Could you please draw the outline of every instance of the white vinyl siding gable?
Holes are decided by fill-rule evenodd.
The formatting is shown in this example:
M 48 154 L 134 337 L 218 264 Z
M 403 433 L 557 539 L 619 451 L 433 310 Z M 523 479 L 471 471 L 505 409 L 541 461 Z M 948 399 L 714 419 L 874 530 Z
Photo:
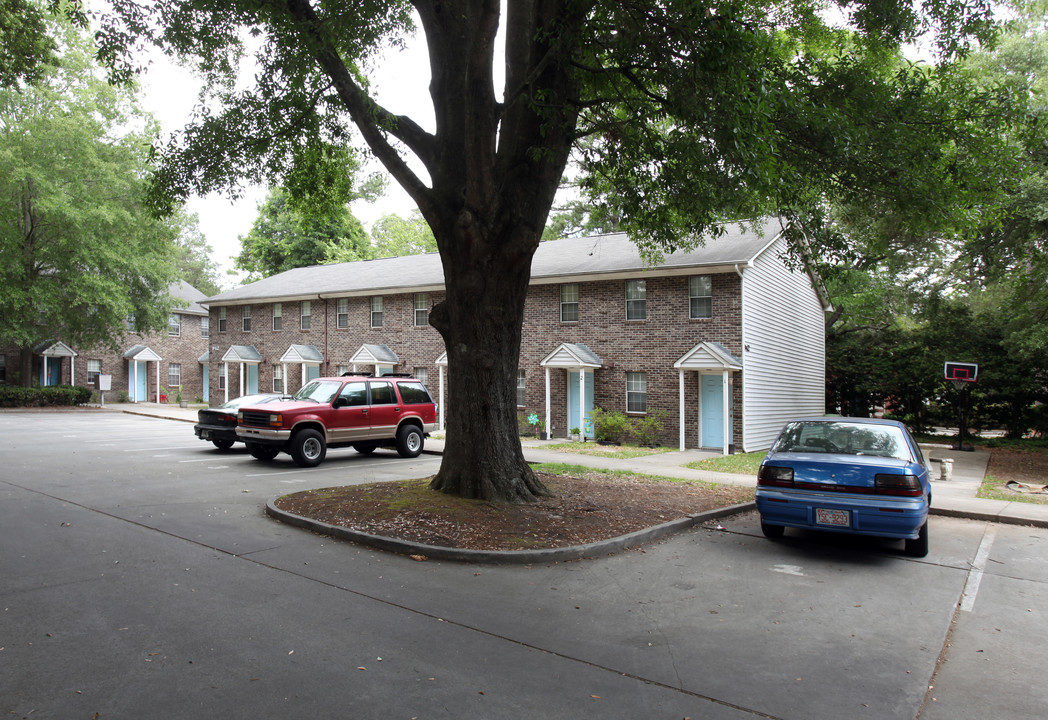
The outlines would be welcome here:
M 742 283 L 743 353 L 744 368 L 743 405 L 745 412 L 743 451 L 750 452 L 768 448 L 787 420 L 799 416 L 823 414 L 825 389 L 825 313 L 809 275 L 802 270 L 791 271 L 780 258 L 786 251 L 784 240 L 780 238 L 755 259 L 753 266 L 744 271 Z

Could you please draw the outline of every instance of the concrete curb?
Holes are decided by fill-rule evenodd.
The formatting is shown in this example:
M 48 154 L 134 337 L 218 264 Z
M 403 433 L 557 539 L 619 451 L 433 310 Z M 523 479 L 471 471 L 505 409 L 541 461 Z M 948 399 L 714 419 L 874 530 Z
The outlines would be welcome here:
M 933 506 L 930 510 L 931 514 L 940 516 L 989 522 L 1004 524 L 1048 528 L 1048 519 L 1035 518 L 1030 516 L 1008 515 L 1006 511 L 994 512 L 988 512 L 968 509 L 940 508 Z
M 444 560 L 472 563 L 503 564 L 535 564 L 571 561 L 589 557 L 604 556 L 619 552 L 628 548 L 651 542 L 711 520 L 755 510 L 755 503 L 751 502 L 734 505 L 688 516 L 621 536 L 583 545 L 536 550 L 496 551 L 473 550 L 429 545 L 379 536 L 325 523 L 283 511 L 275 506 L 278 496 L 266 503 L 266 513 L 273 518 L 291 525 L 340 539 L 400 554 L 422 556 L 427 559 Z

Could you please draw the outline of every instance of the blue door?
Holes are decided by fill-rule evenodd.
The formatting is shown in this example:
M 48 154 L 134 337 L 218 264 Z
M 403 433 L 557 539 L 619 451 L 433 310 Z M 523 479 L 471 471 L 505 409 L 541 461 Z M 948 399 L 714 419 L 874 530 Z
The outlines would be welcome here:
M 568 382 L 568 430 L 579 426 L 579 392 L 580 377 L 579 372 L 568 372 Z M 594 406 L 594 375 L 592 371 L 587 371 L 585 377 L 585 414 L 584 427 L 580 429 L 584 437 L 594 438 L 592 419 L 592 413 Z
M 40 382 L 41 386 L 54 386 L 60 384 L 61 370 L 61 358 L 43 356 L 41 359 L 41 373 Z
M 129 380 L 132 384 L 130 388 L 133 402 L 141 402 L 147 400 L 147 362 L 143 361 L 131 361 L 129 370 L 130 376 Z
M 247 365 L 246 390 L 246 394 L 256 394 L 260 391 L 258 390 L 259 370 L 259 366 L 255 364 Z
M 722 448 L 724 444 L 724 389 L 722 376 L 716 375 L 701 375 L 701 446 L 708 448 Z
M 205 403 L 209 401 L 209 365 L 202 365 L 203 393 L 202 399 Z

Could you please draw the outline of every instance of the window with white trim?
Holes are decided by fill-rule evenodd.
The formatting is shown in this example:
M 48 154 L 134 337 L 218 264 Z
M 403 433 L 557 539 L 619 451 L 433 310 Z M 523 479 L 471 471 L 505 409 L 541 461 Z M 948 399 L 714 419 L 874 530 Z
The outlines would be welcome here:
M 575 283 L 561 285 L 561 322 L 578 322 L 579 300 L 579 286 Z
M 242 306 L 242 330 L 245 332 L 251 332 L 252 306 Z
M 305 330 L 309 330 L 311 326 L 311 301 L 302 301 L 300 305 L 300 329 Z
M 711 276 L 691 276 L 689 280 L 689 319 L 703 319 L 712 317 L 712 281 Z
M 283 392 L 283 365 L 273 365 L 272 368 L 273 378 L 272 391 L 278 393 Z
M 630 280 L 626 282 L 626 320 L 642 320 L 646 319 L 646 280 Z
M 219 390 L 225 390 L 227 383 L 227 367 L 225 363 L 224 363 L 219 366 Z
M 345 375 L 350 372 L 348 365 L 336 365 L 336 371 L 335 369 L 336 376 L 341 376 Z
M 424 326 L 428 324 L 428 312 L 429 308 L 428 293 L 416 293 L 414 296 L 414 326 Z
M 227 329 L 227 308 L 222 306 L 219 310 L 219 332 L 225 332 Z
M 201 337 L 205 338 L 209 337 L 210 328 L 209 317 L 207 316 L 203 316 L 200 318 L 201 324 Z
M 337 315 L 336 322 L 337 329 L 348 329 L 348 323 L 349 314 L 348 305 L 348 298 L 341 298 L 337 300 L 337 307 L 336 311 Z
M 87 359 L 87 380 L 88 384 L 93 385 L 97 384 L 98 377 L 101 373 L 102 364 L 100 359 Z
M 518 369 L 518 375 L 516 392 L 517 407 L 524 407 L 526 403 L 526 371 L 522 369 Z
M 168 329 L 169 336 L 180 336 L 181 320 L 181 316 L 176 313 L 169 314 L 169 331 Z
M 272 322 L 272 331 L 280 331 L 282 328 L 282 303 L 273 303 Z
M 383 325 L 383 296 L 373 296 L 371 299 L 371 315 L 370 326 L 373 328 L 381 328 Z
M 181 365 L 178 363 L 169 363 L 168 370 L 168 386 L 171 388 L 178 388 L 181 384 Z
M 428 369 L 424 367 L 417 367 L 413 369 L 413 376 L 417 379 L 424 385 L 428 385 Z
M 627 412 L 646 413 L 647 388 L 647 379 L 646 372 L 626 372 L 626 379 L 627 401 Z

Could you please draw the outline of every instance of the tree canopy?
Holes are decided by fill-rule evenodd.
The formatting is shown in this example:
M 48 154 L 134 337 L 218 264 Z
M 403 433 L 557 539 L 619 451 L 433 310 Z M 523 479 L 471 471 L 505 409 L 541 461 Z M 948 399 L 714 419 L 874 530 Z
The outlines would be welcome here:
M 22 381 L 30 382 L 31 346 L 52 336 L 83 345 L 114 344 L 123 331 L 125 318 L 133 317 L 138 330 L 164 327 L 169 313 L 168 285 L 174 278 L 172 260 L 176 230 L 171 223 L 156 220 L 145 203 L 150 135 L 130 131 L 120 135 L 118 128 L 148 124 L 135 106 L 133 92 L 110 87 L 94 63 L 91 44 L 72 26 L 54 25 L 51 32 L 62 52 L 55 62 L 41 67 L 39 79 L 18 89 L 0 89 L 0 257 L 0 313 L 4 318 L 0 342 L 21 347 Z
M 415 202 L 436 238 L 444 269 L 446 295 L 428 316 L 445 341 L 451 367 L 447 449 L 434 488 L 473 497 L 524 501 L 546 492 L 524 460 L 516 434 L 515 382 L 530 264 L 570 154 L 581 142 L 589 188 L 644 248 L 654 253 L 695 244 L 726 220 L 776 213 L 818 230 L 828 204 L 871 203 L 925 238 L 934 226 L 971 224 L 974 215 L 992 213 L 1001 178 L 987 169 L 1007 165 L 1015 154 L 999 143 L 1000 130 L 1024 113 L 1027 101 L 1006 85 L 979 86 L 952 60 L 993 33 L 993 6 L 988 0 L 708 2 L 696 0 L 519 0 L 502 5 L 496 0 L 273 0 L 158 0 L 147 7 L 132 0 L 110 0 L 114 12 L 100 24 L 101 49 L 117 80 L 133 74 L 138 42 L 155 42 L 173 54 L 194 58 L 208 86 L 194 122 L 159 148 L 153 200 L 162 209 L 194 192 L 236 188 L 244 178 L 283 182 L 294 196 L 328 204 L 346 200 L 351 186 L 345 161 L 348 145 L 358 137 Z M 383 108 L 372 95 L 366 71 L 382 49 L 401 43 L 418 22 L 429 51 L 434 128 Z M 900 46 L 928 38 L 940 62 L 921 66 L 901 59 Z M 253 83 L 234 82 L 243 53 L 253 52 Z M 833 27 L 827 9 L 844 13 L 849 27 Z

